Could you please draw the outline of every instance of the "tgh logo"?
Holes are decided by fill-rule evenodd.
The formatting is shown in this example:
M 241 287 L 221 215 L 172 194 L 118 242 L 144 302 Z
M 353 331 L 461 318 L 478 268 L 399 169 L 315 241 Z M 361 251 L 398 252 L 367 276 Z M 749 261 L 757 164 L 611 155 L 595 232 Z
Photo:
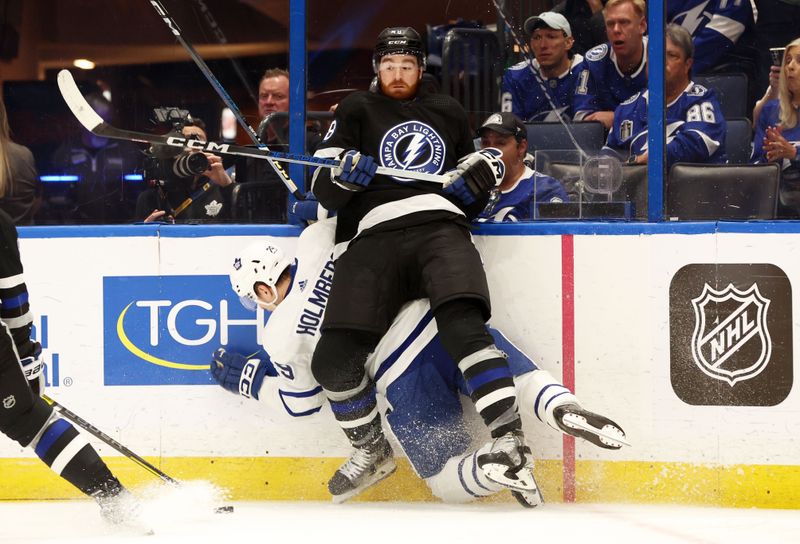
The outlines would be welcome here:
M 692 299 L 695 317 L 695 326 L 692 338 L 692 359 L 707 376 L 726 382 L 732 387 L 739 381 L 747 380 L 759 375 L 765 368 L 770 359 L 772 344 L 767 323 L 767 317 L 770 301 L 762 296 L 755 282 L 746 291 L 742 291 L 730 284 L 720 292 L 705 283 L 701 296 Z

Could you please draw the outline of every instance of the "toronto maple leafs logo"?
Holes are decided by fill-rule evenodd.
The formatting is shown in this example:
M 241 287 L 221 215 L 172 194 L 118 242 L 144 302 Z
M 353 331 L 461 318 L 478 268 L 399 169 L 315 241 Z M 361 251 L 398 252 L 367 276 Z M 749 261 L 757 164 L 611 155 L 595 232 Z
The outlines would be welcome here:
M 435 174 L 442 173 L 446 152 L 446 147 L 444 141 L 436 131 L 427 124 L 417 121 L 407 121 L 388 130 L 382 139 L 380 146 L 380 161 L 382 166 Z M 392 177 L 399 181 L 411 181 L 406 178 Z
M 206 215 L 212 217 L 217 216 L 220 212 L 222 208 L 223 204 L 214 200 L 205 206 Z

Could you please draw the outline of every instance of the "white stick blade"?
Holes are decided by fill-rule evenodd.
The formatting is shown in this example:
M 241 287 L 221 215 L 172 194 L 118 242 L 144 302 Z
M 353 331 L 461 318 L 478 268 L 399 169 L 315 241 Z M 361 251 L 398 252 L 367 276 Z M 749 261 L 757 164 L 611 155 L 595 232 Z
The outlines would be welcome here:
M 68 70 L 64 69 L 58 73 L 57 79 L 57 83 L 62 96 L 72 112 L 79 121 L 87 130 L 92 131 L 105 121 L 94 111 L 85 99 L 78 88 L 71 73 Z

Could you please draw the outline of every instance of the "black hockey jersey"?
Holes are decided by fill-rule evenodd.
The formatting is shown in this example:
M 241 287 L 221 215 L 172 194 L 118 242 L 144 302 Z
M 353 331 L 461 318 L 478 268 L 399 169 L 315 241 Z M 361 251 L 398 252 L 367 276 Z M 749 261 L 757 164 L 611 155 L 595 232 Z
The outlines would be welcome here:
M 332 125 L 314 156 L 329 158 L 336 157 L 347 150 L 355 150 L 374 157 L 378 165 L 437 174 L 442 174 L 454 168 L 461 157 L 475 151 L 473 137 L 465 111 L 457 101 L 446 95 L 420 92 L 414 100 L 402 101 L 379 94 L 359 91 L 348 96 L 338 105 Z M 460 203 L 445 196 L 439 184 L 379 175 L 361 192 L 349 191 L 333 183 L 328 169 L 319 169 L 314 178 L 313 191 L 323 206 L 330 210 L 339 210 L 336 236 L 337 256 L 344 251 L 347 242 L 356 236 L 370 232 L 397 229 L 441 219 L 458 219 L 466 221 L 466 216 L 473 217 L 481 211 L 486 201 L 464 210 Z
M 27 289 L 22 276 L 22 267 L 18 250 L 16 229 L 10 217 L 0 209 L 0 322 L 0 369 L 6 368 L 9 364 L 19 364 L 18 360 L 33 355 L 39 348 L 31 339 L 32 316 L 29 310 Z

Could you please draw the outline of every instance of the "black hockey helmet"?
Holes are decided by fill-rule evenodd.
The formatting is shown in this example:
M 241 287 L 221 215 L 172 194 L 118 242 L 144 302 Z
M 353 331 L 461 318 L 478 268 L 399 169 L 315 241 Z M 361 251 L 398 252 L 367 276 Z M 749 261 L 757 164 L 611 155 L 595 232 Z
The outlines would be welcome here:
M 373 55 L 373 69 L 377 73 L 380 60 L 383 56 L 391 54 L 406 54 L 416 56 L 420 69 L 425 70 L 426 66 L 426 57 L 421 37 L 413 27 L 390 27 L 385 29 L 379 34 Z

